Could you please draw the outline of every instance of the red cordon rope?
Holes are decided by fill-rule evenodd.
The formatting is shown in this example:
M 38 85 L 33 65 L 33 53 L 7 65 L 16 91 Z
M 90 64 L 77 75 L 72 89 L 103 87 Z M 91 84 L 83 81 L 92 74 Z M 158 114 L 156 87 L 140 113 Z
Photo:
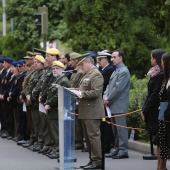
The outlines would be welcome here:
M 137 110 L 123 114 L 115 115 L 110 117 L 111 118 L 112 117 L 116 117 L 125 116 L 138 112 L 142 110 L 140 109 Z M 77 116 L 79 115 L 75 113 L 74 113 L 70 113 Z M 105 118 L 109 118 L 108 116 L 105 116 Z
M 137 110 L 123 114 L 115 115 L 110 117 L 110 118 L 113 117 L 115 117 L 126 116 L 140 111 L 142 110 L 140 109 Z M 108 116 L 105 117 L 108 118 Z
M 138 128 L 128 127 L 117 124 L 115 124 L 111 122 L 106 121 L 106 123 L 111 124 L 113 126 L 122 127 L 123 128 L 135 130 L 144 130 L 146 129 Z
M 117 124 L 111 123 L 113 122 L 105 121 L 107 123 L 113 126 L 116 126 L 128 129 L 137 130 L 144 130 L 146 129 L 138 128 L 128 127 Z M 128 115 L 141 111 L 141 109 L 139 109 L 137 110 L 123 114 L 115 115 L 110 117 L 110 118 L 113 117 L 127 116 Z M 72 113 L 71 114 L 78 116 L 78 114 Z M 107 115 L 105 118 L 109 118 Z

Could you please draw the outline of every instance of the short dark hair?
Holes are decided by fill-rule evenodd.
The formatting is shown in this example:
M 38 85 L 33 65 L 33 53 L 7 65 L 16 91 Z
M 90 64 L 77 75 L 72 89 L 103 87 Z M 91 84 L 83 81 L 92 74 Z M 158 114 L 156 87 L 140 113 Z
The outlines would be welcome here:
M 120 50 L 115 50 L 112 52 L 118 52 L 118 54 L 119 58 L 121 55 L 123 63 L 124 61 L 124 53 Z
M 70 53 L 72 52 L 69 52 L 65 53 L 65 59 L 66 57 L 69 63 L 70 60 Z

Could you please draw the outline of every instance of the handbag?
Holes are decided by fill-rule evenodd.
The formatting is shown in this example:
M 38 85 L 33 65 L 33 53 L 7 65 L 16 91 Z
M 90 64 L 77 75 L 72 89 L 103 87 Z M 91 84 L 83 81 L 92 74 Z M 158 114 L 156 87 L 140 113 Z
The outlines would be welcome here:
M 168 105 L 168 102 L 160 102 L 160 107 L 159 111 L 158 120 L 163 120 L 164 118 L 164 113 Z

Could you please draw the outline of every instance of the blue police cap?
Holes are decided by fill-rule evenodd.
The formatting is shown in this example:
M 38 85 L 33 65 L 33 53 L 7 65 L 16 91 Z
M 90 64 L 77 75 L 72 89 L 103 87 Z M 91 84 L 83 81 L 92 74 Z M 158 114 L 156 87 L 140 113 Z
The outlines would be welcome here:
M 25 64 L 25 60 L 23 59 L 16 61 L 19 62 L 17 63 L 21 65 Z
M 16 67 L 18 66 L 18 62 L 17 61 L 13 61 L 12 64 L 15 68 Z
M 4 61 L 4 57 L 0 57 L 0 63 L 3 63 Z
M 15 60 L 11 59 L 13 58 L 8 57 L 4 58 L 4 62 L 5 61 L 8 63 L 13 64 L 11 63 Z
M 87 51 L 84 53 L 90 53 L 90 55 L 92 58 L 96 58 L 97 56 L 95 52 L 93 51 Z

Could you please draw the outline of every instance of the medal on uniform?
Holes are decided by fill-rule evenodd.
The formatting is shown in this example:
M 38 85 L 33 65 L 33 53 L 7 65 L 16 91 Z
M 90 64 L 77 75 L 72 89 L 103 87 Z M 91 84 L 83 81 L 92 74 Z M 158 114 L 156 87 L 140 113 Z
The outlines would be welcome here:
M 17 84 L 17 80 L 15 80 L 15 86 Z
M 4 84 L 7 84 L 7 80 L 5 80 Z

